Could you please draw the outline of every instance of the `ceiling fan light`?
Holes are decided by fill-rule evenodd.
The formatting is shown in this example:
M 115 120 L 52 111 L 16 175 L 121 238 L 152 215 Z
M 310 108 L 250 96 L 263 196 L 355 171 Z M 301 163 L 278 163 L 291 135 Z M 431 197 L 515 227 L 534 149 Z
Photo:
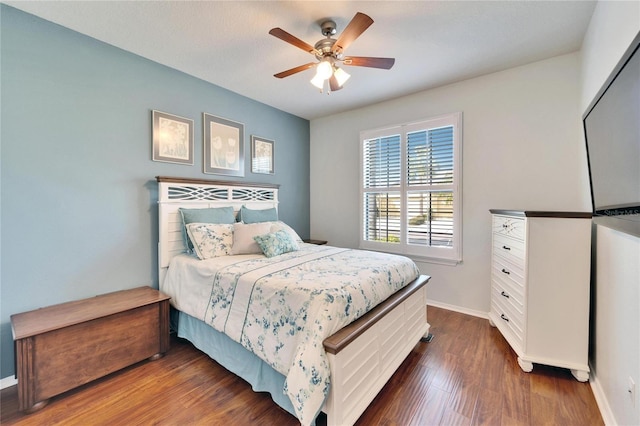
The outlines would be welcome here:
M 314 78 L 321 78 L 325 80 L 331 77 L 333 70 L 331 64 L 327 61 L 322 61 L 318 64 L 317 68 L 316 77 Z
M 334 74 L 339 86 L 342 87 L 346 81 L 350 78 L 350 74 L 349 74 L 342 69 L 340 68 L 336 67 Z
M 324 86 L 324 83 L 325 79 L 320 76 L 317 74 L 316 74 L 313 79 L 310 80 L 311 84 L 312 84 L 319 89 L 322 90 Z

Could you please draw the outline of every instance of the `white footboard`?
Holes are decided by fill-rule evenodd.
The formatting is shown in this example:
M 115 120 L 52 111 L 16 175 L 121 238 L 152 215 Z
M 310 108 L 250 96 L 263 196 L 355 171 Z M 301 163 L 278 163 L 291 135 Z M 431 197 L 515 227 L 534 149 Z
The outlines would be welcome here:
M 416 284 L 416 289 L 407 296 L 386 307 L 385 312 L 371 320 L 369 327 L 352 340 L 332 349 L 330 339 L 337 343 L 338 335 L 325 340 L 325 347 L 328 353 L 331 372 L 331 389 L 323 410 L 327 415 L 327 425 L 351 425 L 358 419 L 422 337 L 427 337 L 430 327 L 427 321 L 426 298 L 426 283 L 430 277 L 422 277 L 424 282 Z

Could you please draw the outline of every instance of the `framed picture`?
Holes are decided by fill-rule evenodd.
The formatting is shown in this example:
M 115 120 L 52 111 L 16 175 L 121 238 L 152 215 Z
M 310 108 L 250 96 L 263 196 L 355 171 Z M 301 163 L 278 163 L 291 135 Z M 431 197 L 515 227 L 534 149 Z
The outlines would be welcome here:
M 251 137 L 251 170 L 253 173 L 272 174 L 274 173 L 274 141 L 253 135 Z
M 158 161 L 190 165 L 194 165 L 194 124 L 193 120 L 158 111 L 152 109 L 152 161 Z
M 203 113 L 204 161 L 204 173 L 244 177 L 244 125 L 240 123 L 205 113 Z

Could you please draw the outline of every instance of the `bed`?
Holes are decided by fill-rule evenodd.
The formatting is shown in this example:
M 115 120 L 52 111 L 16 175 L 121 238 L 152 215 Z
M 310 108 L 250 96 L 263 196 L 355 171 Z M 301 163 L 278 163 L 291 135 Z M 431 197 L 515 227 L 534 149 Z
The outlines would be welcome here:
M 276 210 L 278 205 L 278 185 L 164 177 L 158 176 L 159 224 L 159 288 L 171 297 L 177 320 L 175 326 L 179 337 L 185 338 L 226 368 L 249 382 L 255 391 L 268 391 L 276 403 L 299 419 L 302 425 L 312 424 L 320 410 L 327 414 L 327 425 L 343 425 L 355 422 L 417 343 L 430 332 L 426 312 L 426 285 L 430 277 L 421 275 L 413 263 L 402 257 L 371 252 L 303 243 L 291 228 L 279 221 L 257 221 L 262 232 L 269 227 L 268 237 L 282 236 L 287 244 L 274 246 L 280 249 L 295 240 L 294 248 L 271 252 L 273 240 L 266 241 L 261 253 L 240 251 L 201 260 L 198 242 L 193 249 L 197 254 L 187 253 L 181 209 L 226 209 L 255 214 Z M 239 224 L 234 227 L 234 238 L 252 225 Z M 196 242 L 195 224 L 190 224 L 190 234 Z M 227 243 L 216 240 L 217 246 L 222 247 Z

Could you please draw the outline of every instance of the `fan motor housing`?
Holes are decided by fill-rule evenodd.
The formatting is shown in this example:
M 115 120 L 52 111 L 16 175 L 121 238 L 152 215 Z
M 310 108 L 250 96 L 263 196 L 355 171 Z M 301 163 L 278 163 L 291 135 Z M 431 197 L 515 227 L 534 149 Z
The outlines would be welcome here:
M 335 44 L 336 40 L 332 38 L 327 38 L 319 41 L 315 44 L 314 48 L 322 54 L 320 55 L 315 54 L 317 55 L 315 56 L 322 57 L 330 55 L 331 55 L 333 46 Z
M 341 55 L 336 53 L 332 51 L 333 47 L 337 40 L 330 37 L 337 33 L 336 25 L 335 21 L 331 20 L 326 20 L 320 25 L 322 33 L 326 38 L 319 41 L 313 46 L 316 50 L 316 58 L 320 60 L 327 57 L 332 57 L 339 60 Z

